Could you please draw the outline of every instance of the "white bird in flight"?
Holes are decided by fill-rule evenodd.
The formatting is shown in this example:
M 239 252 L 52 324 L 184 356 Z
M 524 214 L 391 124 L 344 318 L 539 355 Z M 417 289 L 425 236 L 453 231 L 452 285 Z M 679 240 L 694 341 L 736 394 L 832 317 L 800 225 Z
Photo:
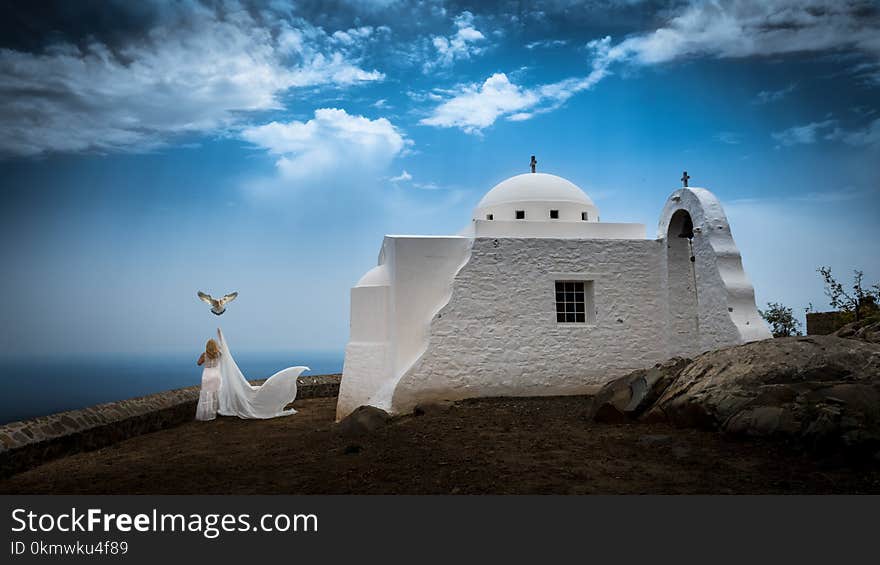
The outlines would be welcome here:
M 238 296 L 238 292 L 234 292 L 227 294 L 220 299 L 216 299 L 204 292 L 198 291 L 198 297 L 204 302 L 211 306 L 211 312 L 216 315 L 222 315 L 226 310 L 226 304 L 234 300 Z

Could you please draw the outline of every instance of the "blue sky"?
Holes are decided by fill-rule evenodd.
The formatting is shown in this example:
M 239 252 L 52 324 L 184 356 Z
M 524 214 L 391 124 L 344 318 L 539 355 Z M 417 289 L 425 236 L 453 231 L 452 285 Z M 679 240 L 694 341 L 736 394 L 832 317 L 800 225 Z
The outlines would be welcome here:
M 196 351 L 218 322 L 195 297 L 196 289 L 218 294 L 237 289 L 241 295 L 221 320 L 237 350 L 341 350 L 348 337 L 348 290 L 375 262 L 383 233 L 451 234 L 467 225 L 472 207 L 493 184 L 527 169 L 529 156 L 536 153 L 540 170 L 568 177 L 594 198 L 605 221 L 642 221 L 652 236 L 664 202 L 686 168 L 694 185 L 707 187 L 722 199 L 760 303 L 779 301 L 799 309 L 827 307 L 816 268 L 826 264 L 848 281 L 851 269 L 862 268 L 871 283 L 880 280 L 880 13 L 875 2 L 838 1 L 704 2 L 577 1 L 572 2 L 387 2 L 109 2 L 87 7 L 58 1 L 53 10 L 5 4 L 0 33 L 0 256 L 4 266 L 0 289 L 6 298 L 0 317 L 0 355 Z

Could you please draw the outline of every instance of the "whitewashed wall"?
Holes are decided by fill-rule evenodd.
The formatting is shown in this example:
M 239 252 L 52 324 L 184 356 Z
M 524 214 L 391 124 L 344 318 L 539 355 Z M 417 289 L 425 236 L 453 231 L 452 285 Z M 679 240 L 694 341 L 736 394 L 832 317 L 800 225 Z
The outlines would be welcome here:
M 669 198 L 660 216 L 657 238 L 665 238 L 670 229 L 670 222 L 676 211 L 685 210 L 691 217 L 694 228 L 693 248 L 696 259 L 697 301 L 699 316 L 699 339 L 693 345 L 691 355 L 731 345 L 770 338 L 771 334 L 756 308 L 754 289 L 742 265 L 742 258 L 734 240 L 732 230 L 720 202 L 714 194 L 704 188 L 693 187 L 676 190 Z M 670 300 L 671 319 L 682 305 Z
M 473 220 L 472 233 L 477 237 L 493 237 L 545 238 L 568 239 L 646 239 L 646 229 L 644 224 L 634 223 L 619 223 L 572 221 L 504 221 L 496 219 L 492 221 L 484 220 Z
M 663 243 L 653 240 L 475 239 L 469 260 L 455 278 L 451 300 L 432 321 L 427 352 L 398 383 L 392 402 L 394 411 L 405 412 L 421 401 L 486 396 L 518 396 L 584 393 L 611 378 L 665 359 L 666 278 L 657 276 L 665 271 Z M 596 324 L 557 324 L 554 281 L 577 279 L 594 280 Z
M 360 405 L 370 405 L 391 411 L 391 399 L 399 378 L 421 357 L 429 343 L 428 336 L 431 321 L 439 309 L 448 302 L 456 273 L 466 260 L 472 239 L 456 236 L 386 236 L 379 257 L 379 265 L 362 278 L 351 291 L 351 337 L 347 346 L 336 416 L 342 418 Z

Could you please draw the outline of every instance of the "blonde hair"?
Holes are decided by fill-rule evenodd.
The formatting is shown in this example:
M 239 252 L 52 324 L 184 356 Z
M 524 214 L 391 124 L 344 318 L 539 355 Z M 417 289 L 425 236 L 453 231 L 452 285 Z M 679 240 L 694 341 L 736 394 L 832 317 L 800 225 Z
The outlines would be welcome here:
M 205 352 L 206 356 L 211 359 L 215 359 L 220 356 L 220 352 L 219 347 L 217 343 L 214 339 L 209 339 L 206 344 Z

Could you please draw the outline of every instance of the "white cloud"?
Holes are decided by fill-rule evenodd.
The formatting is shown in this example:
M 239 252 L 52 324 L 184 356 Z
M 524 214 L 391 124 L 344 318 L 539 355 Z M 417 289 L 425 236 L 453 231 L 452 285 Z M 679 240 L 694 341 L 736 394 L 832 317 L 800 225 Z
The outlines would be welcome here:
M 538 48 L 552 48 L 564 46 L 568 43 L 567 40 L 557 39 L 545 39 L 531 42 L 525 45 L 525 49 L 532 50 Z
M 784 88 L 777 90 L 766 90 L 758 92 L 755 102 L 757 104 L 765 104 L 779 101 L 783 99 L 794 91 L 797 85 L 793 83 Z
M 528 88 L 514 84 L 505 73 L 495 73 L 480 84 L 475 83 L 465 85 L 453 92 L 447 91 L 440 96 L 441 103 L 433 109 L 429 116 L 420 120 L 420 124 L 444 128 L 457 127 L 468 133 L 480 133 L 483 129 L 492 125 L 501 116 L 510 121 L 525 121 L 538 114 L 553 111 L 574 95 L 590 88 L 607 74 L 605 59 L 600 57 L 589 74 L 583 77 L 575 77 L 556 82 Z M 595 50 L 602 50 L 608 43 L 607 39 L 589 44 Z
M 276 166 L 283 177 L 296 180 L 315 179 L 327 176 L 339 177 L 379 171 L 387 167 L 394 158 L 403 153 L 410 143 L 396 127 L 384 117 L 372 120 L 363 116 L 350 115 L 343 109 L 323 108 L 315 111 L 314 118 L 305 122 L 293 121 L 286 123 L 272 122 L 264 125 L 246 128 L 242 132 L 242 138 L 278 156 Z
M 399 176 L 392 177 L 388 180 L 395 183 L 400 182 L 406 182 L 411 181 L 413 177 L 404 169 Z
M 821 140 L 832 141 L 839 141 L 857 147 L 880 146 L 880 117 L 862 128 L 854 129 L 845 129 L 839 126 L 839 122 L 834 119 L 827 119 L 820 122 L 812 122 L 804 125 L 792 127 L 782 131 L 771 133 L 772 137 L 783 146 L 789 146 L 803 144 L 812 144 Z
M 486 38 L 482 33 L 474 27 L 474 17 L 471 12 L 465 11 L 454 19 L 456 30 L 452 36 L 433 36 L 431 41 L 434 51 L 431 58 L 424 63 L 423 68 L 426 73 L 436 68 L 449 68 L 458 60 L 465 60 L 483 51 Z
M 607 49 L 604 54 L 606 67 L 613 63 L 627 62 L 645 65 L 664 63 L 686 57 L 705 56 L 728 58 L 777 55 L 801 52 L 856 51 L 866 55 L 875 62 L 858 66 L 853 70 L 870 74 L 877 73 L 874 80 L 880 80 L 877 63 L 880 59 L 880 16 L 861 0 L 760 0 L 700 1 L 692 0 L 674 14 L 666 24 L 651 32 L 632 36 Z
M 724 131 L 718 133 L 715 137 L 716 140 L 722 143 L 730 145 L 737 145 L 741 143 L 742 139 L 742 134 L 734 132 Z
M 812 144 L 819 140 L 822 132 L 832 128 L 836 124 L 835 120 L 828 119 L 820 122 L 812 122 L 804 125 L 792 127 L 782 131 L 771 133 L 772 137 L 779 143 L 784 146 L 788 146 L 804 144 Z
M 880 146 L 880 117 L 862 129 L 850 130 L 849 131 L 837 128 L 828 135 L 828 139 L 839 140 L 850 145 L 857 146 Z
M 332 40 L 346 46 L 350 46 L 358 44 L 370 38 L 375 30 L 370 26 L 362 26 L 357 28 L 353 28 L 346 31 L 342 30 L 338 30 L 331 35 Z
M 636 58 L 645 63 L 663 62 L 687 55 L 712 55 L 720 57 L 739 57 L 799 52 L 811 52 L 847 48 L 856 48 L 876 55 L 880 54 L 880 41 L 877 37 L 877 18 L 862 18 L 865 3 L 858 0 L 814 0 L 807 2 L 800 0 L 735 0 L 727 2 L 692 2 L 666 25 L 649 34 L 629 39 L 621 43 L 620 50 L 632 52 Z
M 474 133 L 493 124 L 498 117 L 504 114 L 512 114 L 534 106 L 540 102 L 538 94 L 532 91 L 526 90 L 510 82 L 504 73 L 495 73 L 479 85 L 468 85 L 463 88 L 463 92 L 447 100 L 434 109 L 432 115 L 421 120 L 421 124 L 440 127 L 458 127 L 469 133 Z
M 221 13 L 198 4 L 186 4 L 185 16 L 170 17 L 148 31 L 144 37 L 113 49 L 98 41 L 79 47 L 67 43 L 53 44 L 38 54 L 0 48 L 0 153 L 31 156 L 49 152 L 143 150 L 160 145 L 173 135 L 191 132 L 208 132 L 238 124 L 243 112 L 279 108 L 278 95 L 292 88 L 327 85 L 342 86 L 383 79 L 381 72 L 359 68 L 351 46 L 370 37 L 370 28 L 359 28 L 331 36 L 307 23 L 275 19 L 265 25 L 230 1 Z

